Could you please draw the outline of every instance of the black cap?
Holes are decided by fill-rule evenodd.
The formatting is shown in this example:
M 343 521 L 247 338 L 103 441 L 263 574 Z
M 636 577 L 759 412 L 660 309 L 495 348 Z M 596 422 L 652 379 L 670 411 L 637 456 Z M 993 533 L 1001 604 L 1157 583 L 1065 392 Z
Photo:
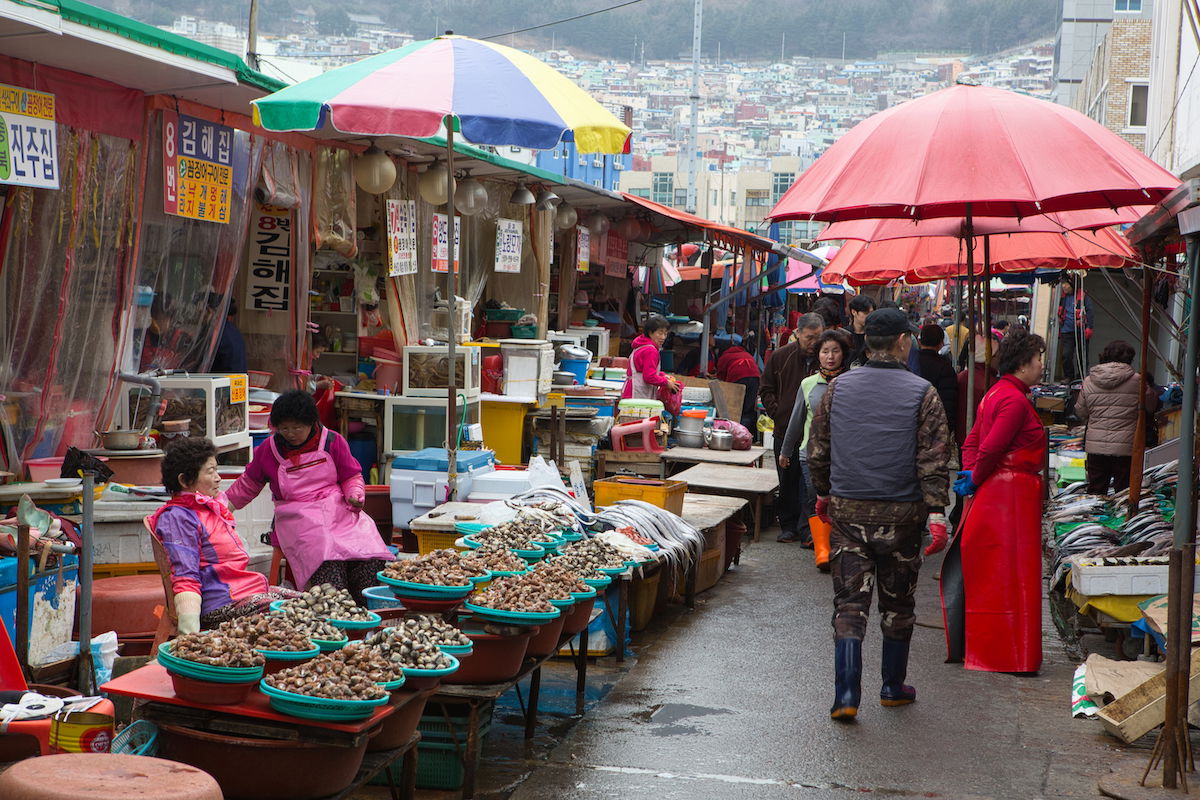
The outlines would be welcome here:
M 903 311 L 895 308 L 879 308 L 868 315 L 865 321 L 864 333 L 868 336 L 894 336 L 906 333 L 918 334 L 920 330 L 909 319 Z

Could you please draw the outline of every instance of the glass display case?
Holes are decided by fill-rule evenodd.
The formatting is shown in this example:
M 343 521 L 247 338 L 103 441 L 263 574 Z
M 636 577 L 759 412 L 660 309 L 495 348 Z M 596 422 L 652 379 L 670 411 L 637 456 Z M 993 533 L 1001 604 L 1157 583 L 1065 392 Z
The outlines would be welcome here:
M 446 439 L 446 400 L 438 398 L 429 398 L 389 396 L 383 399 L 385 403 L 384 426 L 384 449 L 389 456 L 432 447 L 444 447 Z M 460 415 L 465 415 L 465 426 L 480 423 L 480 403 L 477 398 L 467 400 L 465 407 L 459 403 Z
M 247 376 L 243 374 L 193 374 L 189 375 L 169 375 L 158 378 L 166 406 L 161 421 L 187 419 L 189 436 L 209 438 L 219 449 L 226 450 L 249 446 L 251 442 L 249 433 Z M 134 429 L 144 429 L 150 409 L 150 389 L 141 385 L 131 387 L 126 398 L 128 427 Z
M 404 371 L 402 394 L 406 397 L 445 397 L 449 382 L 449 361 L 447 348 L 443 346 L 405 346 L 403 355 Z M 481 356 L 479 347 L 460 347 L 455 350 L 456 371 L 455 380 L 456 392 L 465 394 L 470 398 L 477 398 L 481 390 Z

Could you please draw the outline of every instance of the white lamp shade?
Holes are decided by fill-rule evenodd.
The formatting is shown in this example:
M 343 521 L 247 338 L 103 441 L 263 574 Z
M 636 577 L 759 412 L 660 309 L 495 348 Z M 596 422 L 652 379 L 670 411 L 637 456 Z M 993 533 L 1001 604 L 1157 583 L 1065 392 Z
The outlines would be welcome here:
M 642 230 L 641 224 L 637 218 L 628 216 L 621 219 L 613 228 L 620 236 L 628 241 L 633 241 L 638 239 Z
M 353 161 L 353 172 L 356 184 L 365 192 L 372 194 L 382 194 L 391 188 L 395 183 L 397 174 L 395 164 L 387 154 L 372 145 Z
M 610 220 L 602 213 L 597 211 L 590 215 L 586 224 L 592 234 L 598 236 L 606 234 L 610 227 Z
M 473 178 L 468 177 L 459 184 L 455 191 L 455 205 L 456 211 L 466 216 L 473 216 L 485 209 L 488 203 L 488 192 L 481 182 Z
M 430 166 L 421 176 L 418 183 L 418 190 L 422 198 L 431 205 L 438 206 L 446 203 L 450 189 L 454 182 L 449 175 L 445 165 L 439 162 Z
M 562 202 L 557 208 L 556 221 L 556 226 L 562 230 L 567 230 L 576 226 L 578 219 L 578 215 L 575 209 L 566 202 Z

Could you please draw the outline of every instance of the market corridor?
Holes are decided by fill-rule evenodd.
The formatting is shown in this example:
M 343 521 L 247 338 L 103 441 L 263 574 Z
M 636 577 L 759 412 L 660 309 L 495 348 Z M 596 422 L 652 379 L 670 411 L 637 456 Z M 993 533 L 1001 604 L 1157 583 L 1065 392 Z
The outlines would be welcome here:
M 810 551 L 774 542 L 774 532 L 764 532 L 763 541 L 750 547 L 739 566 L 699 600 L 695 613 L 685 613 L 640 635 L 636 666 L 618 677 L 611 691 L 568 729 L 556 745 L 543 735 L 523 754 L 510 759 L 492 749 L 485 758 L 478 796 L 524 800 L 631 797 L 678 798 L 836 798 L 861 796 L 975 798 L 1096 798 L 1096 778 L 1122 757 L 1095 725 L 1070 719 L 1067 694 L 1072 670 L 1047 620 L 1046 664 L 1037 678 L 964 672 L 959 666 L 945 665 L 941 625 L 935 577 L 939 557 L 923 570 L 909 679 L 920 691 L 914 706 L 887 710 L 865 701 L 857 725 L 839 725 L 827 719 L 832 687 L 829 578 L 812 569 Z M 879 635 L 874 615 L 864 652 L 864 701 L 877 693 Z M 542 724 L 559 727 L 551 715 Z

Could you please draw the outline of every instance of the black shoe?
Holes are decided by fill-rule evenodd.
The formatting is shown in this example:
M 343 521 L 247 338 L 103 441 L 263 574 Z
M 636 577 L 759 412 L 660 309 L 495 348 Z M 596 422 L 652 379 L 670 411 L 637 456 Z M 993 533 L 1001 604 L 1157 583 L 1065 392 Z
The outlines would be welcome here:
M 890 639 L 885 637 L 883 641 L 881 665 L 882 685 L 880 696 L 880 704 L 886 707 L 895 707 L 913 703 L 916 698 L 916 689 L 904 683 L 909 655 L 910 642 Z
M 800 540 L 799 534 L 795 531 L 783 530 L 776 540 L 777 542 L 788 543 L 793 543 Z
M 836 721 L 850 722 L 855 720 L 861 697 L 861 640 L 846 638 L 835 640 L 835 699 L 829 716 Z
M 814 549 L 814 545 L 811 533 L 806 531 L 797 534 L 797 538 L 802 548 L 810 550 Z

